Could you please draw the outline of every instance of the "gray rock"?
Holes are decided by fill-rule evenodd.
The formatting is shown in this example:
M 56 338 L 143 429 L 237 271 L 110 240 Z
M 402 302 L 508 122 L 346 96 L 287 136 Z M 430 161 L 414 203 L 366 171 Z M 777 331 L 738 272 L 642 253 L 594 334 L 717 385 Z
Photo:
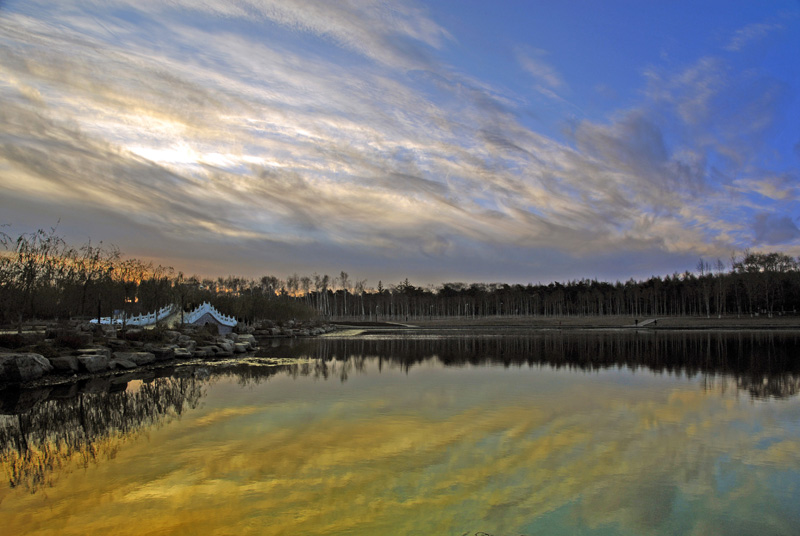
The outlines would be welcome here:
M 192 355 L 192 351 L 187 348 L 179 348 L 181 347 L 173 349 L 174 355 L 174 357 L 178 358 L 191 357 Z
M 234 352 L 237 353 L 246 353 L 249 349 L 249 345 L 245 343 L 236 342 L 235 345 Z
M 79 363 L 76 357 L 71 355 L 64 356 L 60 356 L 48 359 L 54 368 L 54 371 L 61 373 L 78 372 L 80 369 Z
M 127 346 L 127 342 L 123 340 L 115 338 L 111 338 L 113 339 L 108 339 L 106 342 L 107 346 L 113 349 L 117 350 L 123 348 Z
M 215 356 L 215 352 L 212 346 L 204 346 L 196 348 L 193 352 L 194 357 L 211 357 Z
M 139 366 L 149 364 L 155 362 L 155 357 L 153 353 L 147 352 L 114 352 L 113 357 L 118 360 L 121 359 L 126 359 L 134 363 Z
M 155 357 L 155 361 L 163 361 L 168 360 L 174 358 L 174 349 L 169 347 L 157 347 L 150 350 L 150 351 Z
M 80 365 L 81 369 L 91 373 L 108 370 L 109 366 L 109 358 L 103 354 L 90 354 L 86 355 L 80 355 L 76 357 Z
M 111 360 L 109 365 L 111 369 L 124 369 L 129 370 L 137 367 L 136 363 L 128 359 L 124 358 L 115 358 Z
M 232 353 L 236 347 L 232 341 L 224 339 L 218 339 L 216 345 L 224 352 Z
M 239 339 L 239 334 L 232 332 L 227 334 L 226 333 L 226 338 L 230 340 L 235 343 L 240 342 Z
M 175 342 L 179 340 L 179 339 L 182 335 L 177 331 L 170 330 L 166 330 L 164 333 L 165 338 L 169 341 L 171 342 Z
M 257 342 L 254 336 L 253 335 L 248 333 L 249 334 L 239 334 L 238 341 L 238 342 L 245 343 L 249 343 L 251 347 L 252 348 L 256 346 L 257 346 Z
M 105 347 L 91 347 L 87 348 L 77 349 L 75 352 L 76 355 L 104 355 L 110 359 L 111 355 L 110 350 Z
M 17 354 L 4 354 L 0 355 L 0 380 L 7 381 L 28 381 L 37 379 L 53 371 L 54 369 L 50 362 L 45 358 L 39 354 L 31 353 L 19 353 Z

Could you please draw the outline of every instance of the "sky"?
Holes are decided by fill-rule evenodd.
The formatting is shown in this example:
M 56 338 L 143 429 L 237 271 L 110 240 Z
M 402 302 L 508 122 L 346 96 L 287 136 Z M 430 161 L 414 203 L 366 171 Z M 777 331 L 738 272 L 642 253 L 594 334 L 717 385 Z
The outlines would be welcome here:
M 624 1 L 340 0 L 0 0 L 0 225 L 10 235 L 53 226 L 72 243 L 112 243 L 126 255 L 171 266 L 188 274 L 250 277 L 348 273 L 372 287 L 408 279 L 418 286 L 448 281 L 532 283 L 591 278 L 614 281 L 694 270 L 701 258 L 711 262 L 751 249 L 800 255 L 800 1 Z

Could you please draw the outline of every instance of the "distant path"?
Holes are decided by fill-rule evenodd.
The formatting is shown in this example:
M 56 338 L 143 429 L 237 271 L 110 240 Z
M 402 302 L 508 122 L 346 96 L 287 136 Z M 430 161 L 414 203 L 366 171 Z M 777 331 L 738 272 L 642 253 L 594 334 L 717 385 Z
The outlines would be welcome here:
M 624 327 L 633 327 L 633 328 L 646 326 L 650 324 L 656 323 L 658 319 L 657 318 L 653 318 L 651 319 L 647 319 L 640 321 L 639 321 L 637 325 L 636 323 L 623 326 Z

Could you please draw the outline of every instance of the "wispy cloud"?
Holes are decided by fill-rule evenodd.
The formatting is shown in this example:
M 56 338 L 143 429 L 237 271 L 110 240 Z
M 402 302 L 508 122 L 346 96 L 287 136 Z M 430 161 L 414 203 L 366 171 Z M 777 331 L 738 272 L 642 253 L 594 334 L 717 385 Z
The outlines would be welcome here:
M 562 141 L 538 133 L 526 123 L 519 96 L 457 71 L 438 58 L 438 50 L 458 44 L 418 6 L 381 2 L 132 2 L 116 0 L 111 4 L 32 3 L 1 15 L 0 162 L 3 189 L 19 199 L 112 208 L 116 216 L 147 227 L 167 241 L 179 236 L 197 243 L 220 239 L 281 245 L 307 259 L 301 248 L 337 247 L 368 263 L 376 259 L 452 260 L 478 256 L 490 263 L 500 249 L 508 257 L 554 250 L 567 257 L 647 250 L 694 256 L 751 245 L 742 232 L 772 240 L 780 234 L 749 229 L 727 211 L 757 191 L 774 199 L 794 196 L 788 185 L 767 186 L 775 171 L 754 172 L 728 189 L 754 158 L 740 134 L 767 129 L 781 101 L 779 84 L 745 81 L 752 97 L 732 115 L 748 124 L 718 132 L 733 85 L 743 81 L 719 58 L 705 57 L 680 71 L 650 68 L 644 100 L 601 121 L 575 120 L 570 137 Z M 516 59 L 544 92 L 558 98 L 570 88 L 543 50 L 520 48 Z M 305 47 L 270 36 L 284 31 L 321 39 Z M 237 33 L 231 20 L 250 25 Z
M 726 46 L 724 50 L 735 52 L 739 51 L 752 43 L 764 38 L 773 32 L 784 28 L 783 24 L 775 23 L 753 23 L 742 28 L 736 31 Z

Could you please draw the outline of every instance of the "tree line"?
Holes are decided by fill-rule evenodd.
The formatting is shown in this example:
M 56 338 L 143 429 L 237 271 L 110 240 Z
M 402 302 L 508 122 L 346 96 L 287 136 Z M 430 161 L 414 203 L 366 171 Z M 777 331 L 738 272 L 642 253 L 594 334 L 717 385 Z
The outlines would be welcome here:
M 794 314 L 800 305 L 800 260 L 779 252 L 745 252 L 732 256 L 729 262 L 700 260 L 693 271 L 613 283 L 589 279 L 543 284 L 469 283 L 453 282 L 424 287 L 412 285 L 408 279 L 386 287 L 379 280 L 377 288 L 367 287 L 367 280 L 352 279 L 344 270 L 338 276 L 293 274 L 283 279 L 268 274 L 257 279 L 231 276 L 213 279 L 188 276 L 169 267 L 123 256 L 116 247 L 90 242 L 72 247 L 52 229 L 23 234 L 15 238 L 0 232 L 0 321 L 7 325 L 34 319 L 63 319 L 147 313 L 174 302 L 186 311 L 207 300 L 221 311 L 244 321 L 306 319 L 316 316 L 326 319 L 395 320 L 452 317 L 518 316 L 584 316 L 607 315 L 652 316 L 726 316 Z

